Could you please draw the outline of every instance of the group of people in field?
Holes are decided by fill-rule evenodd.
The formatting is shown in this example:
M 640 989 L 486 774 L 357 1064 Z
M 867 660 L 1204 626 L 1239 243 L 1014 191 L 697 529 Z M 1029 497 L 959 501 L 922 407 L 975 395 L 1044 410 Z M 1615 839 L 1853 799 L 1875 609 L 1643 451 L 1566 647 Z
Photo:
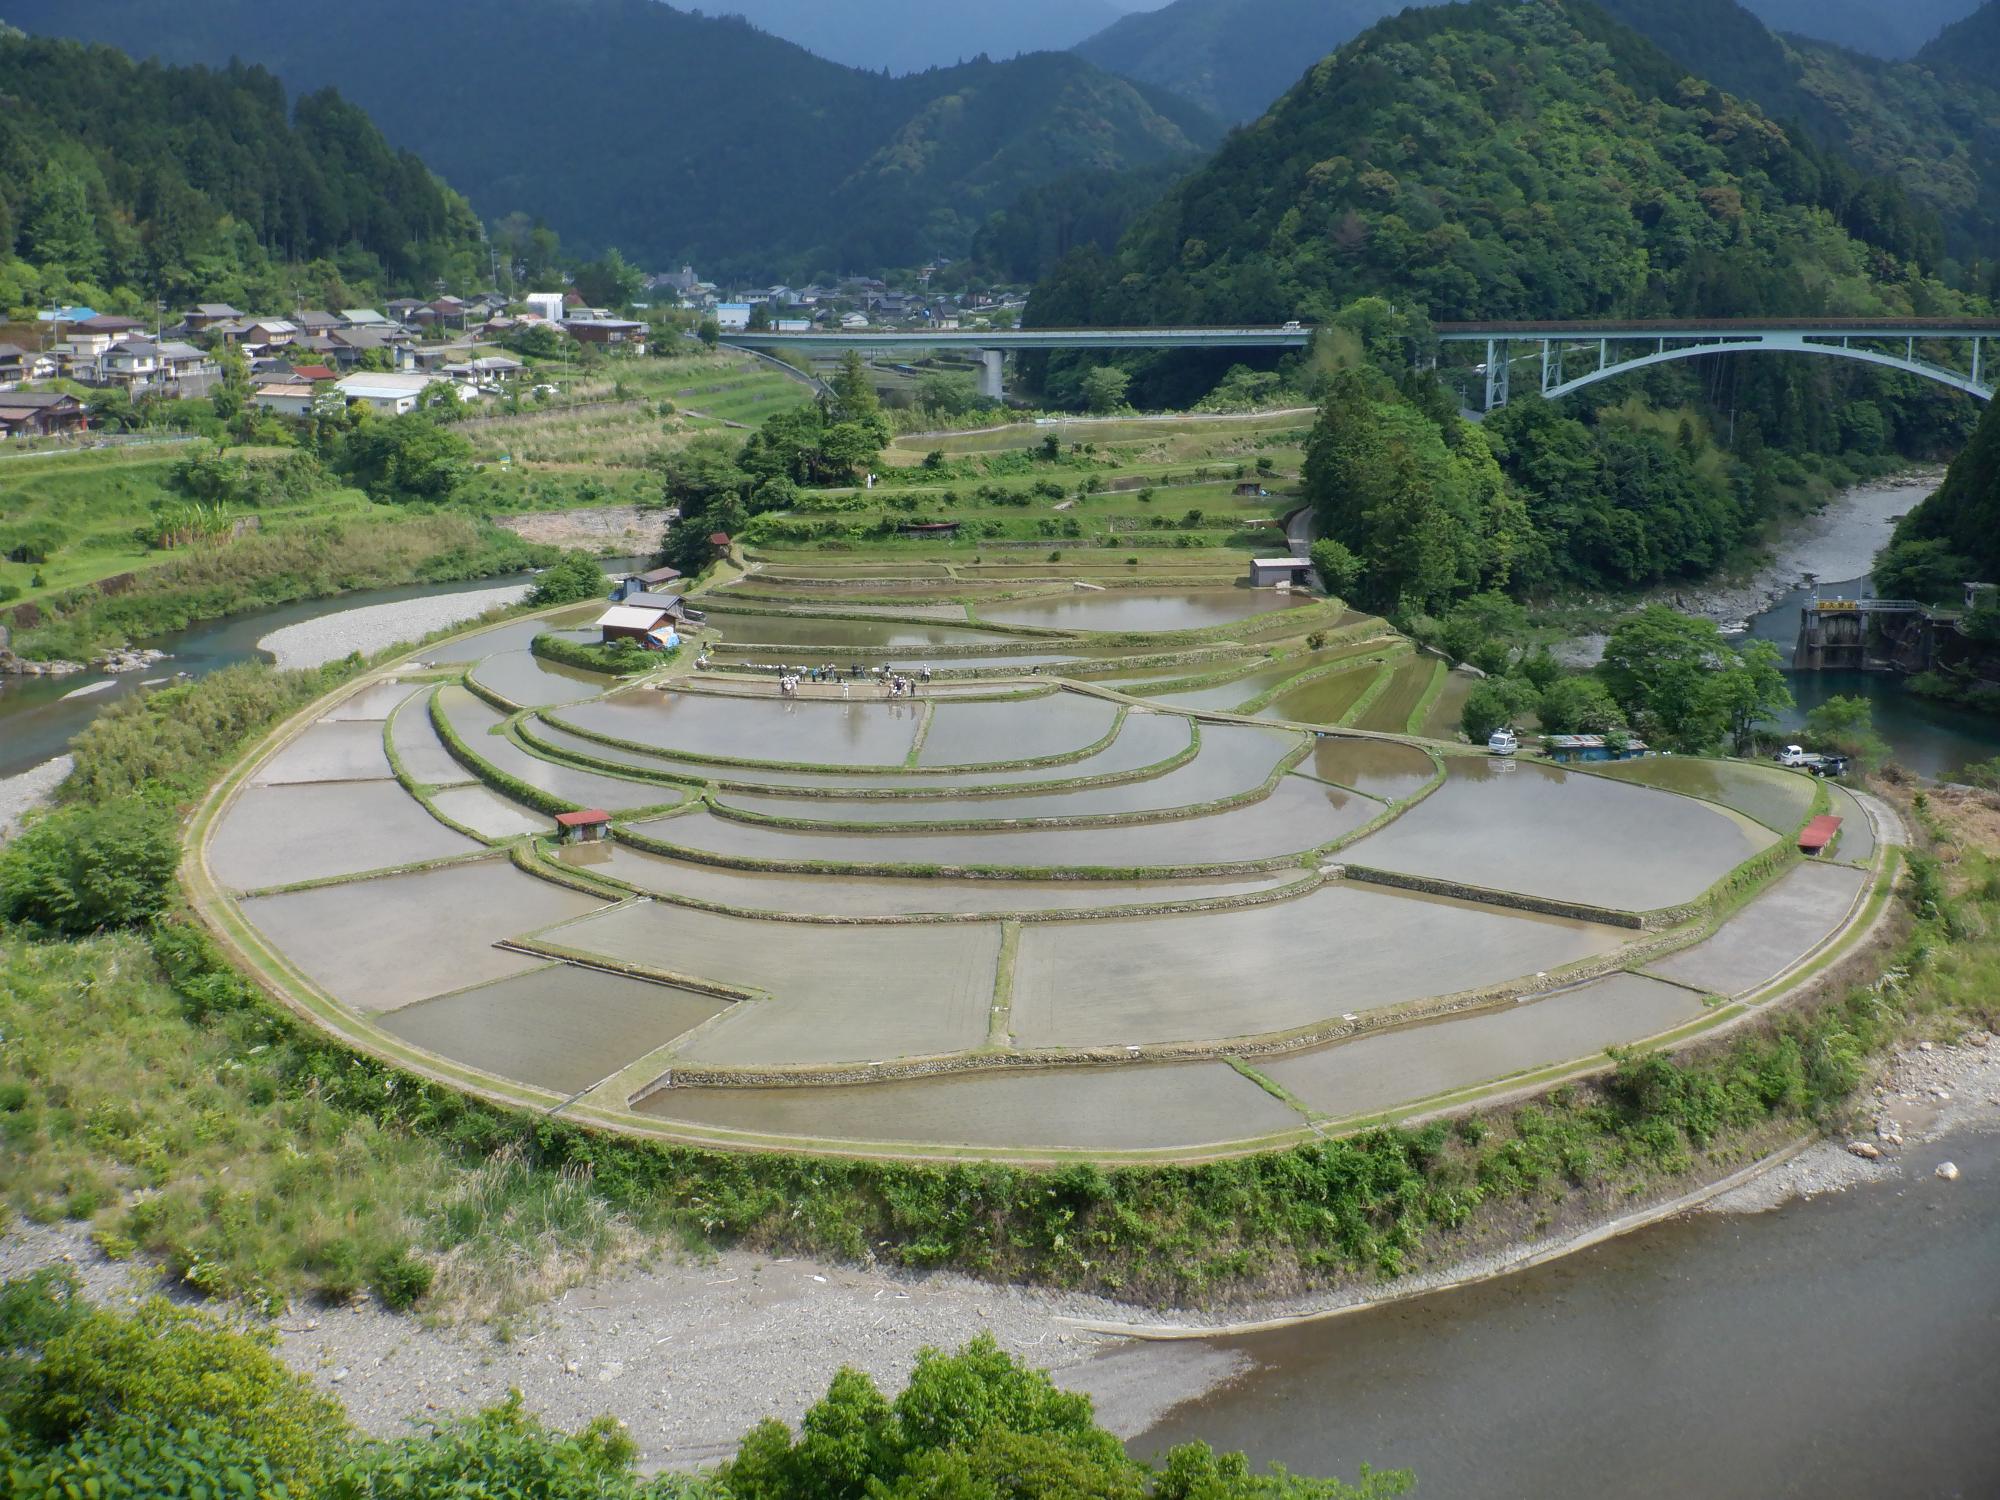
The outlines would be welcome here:
M 788 697 L 798 697 L 802 683 L 839 683 L 842 698 L 849 698 L 853 681 L 872 679 L 889 697 L 914 697 L 919 686 L 931 682 L 933 670 L 926 664 L 916 676 L 899 674 L 884 666 L 865 669 L 857 663 L 845 668 L 829 663 L 818 666 L 782 667 L 779 680 L 781 694 Z

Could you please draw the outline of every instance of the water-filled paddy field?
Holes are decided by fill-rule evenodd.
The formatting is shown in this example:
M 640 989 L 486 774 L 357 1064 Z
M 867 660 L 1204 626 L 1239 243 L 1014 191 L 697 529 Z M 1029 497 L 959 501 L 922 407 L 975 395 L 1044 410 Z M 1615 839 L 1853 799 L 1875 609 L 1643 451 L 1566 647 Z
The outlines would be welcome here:
M 367 682 L 249 765 L 205 835 L 206 866 L 285 979 L 375 1030 L 381 1047 L 649 1130 L 966 1153 L 1188 1153 L 1280 1138 L 1566 1064 L 1697 1022 L 1710 995 L 1749 995 L 1828 941 L 1859 906 L 1876 852 L 1866 813 L 1836 787 L 1833 807 L 1851 822 L 1831 864 L 1785 864 L 1720 927 L 1642 931 L 1639 915 L 1701 902 L 1722 877 L 1787 838 L 1810 807 L 1814 783 L 1761 765 L 1652 759 L 1582 773 L 1425 747 L 1396 732 L 1446 726 L 1470 679 L 1378 632 L 1309 649 L 1329 610 L 1281 617 L 1309 600 L 1197 582 L 976 600 L 974 615 L 1065 632 L 1062 642 L 898 615 L 883 589 L 963 586 L 939 569 L 751 577 L 755 612 L 710 617 L 769 640 L 909 648 L 955 677 L 893 701 L 871 684 L 808 683 L 795 698 L 743 665 L 754 643 L 627 682 L 550 665 L 526 649 L 546 621 L 515 621 L 422 651 L 427 679 Z M 1136 687 L 1225 671 L 1234 678 L 1135 700 L 1066 682 L 1064 663 Z M 604 842 L 557 845 L 553 809 L 599 808 L 611 818 Z M 1211 719 L 1316 672 L 1260 710 L 1320 731 Z M 787 614 L 869 602 L 865 620 Z M 1170 632 L 1223 631 L 1177 651 Z

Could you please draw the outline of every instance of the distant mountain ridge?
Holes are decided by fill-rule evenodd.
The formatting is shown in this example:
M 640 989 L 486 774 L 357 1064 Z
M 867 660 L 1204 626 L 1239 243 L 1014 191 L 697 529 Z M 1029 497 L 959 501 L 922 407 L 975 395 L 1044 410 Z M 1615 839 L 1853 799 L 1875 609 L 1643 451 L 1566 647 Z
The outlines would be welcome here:
M 819 56 L 849 66 L 900 74 L 956 65 L 983 55 L 1001 61 L 1025 52 L 1066 49 L 1115 21 L 1123 13 L 1101 0 L 1006 0 L 1005 4 L 955 5 L 929 0 L 720 0 L 703 8 L 716 15 L 739 14 L 759 28 L 800 45 Z
M 648 0 L 344 0 L 338 5 L 281 5 L 245 0 L 0 0 L 0 18 L 28 30 L 100 41 L 170 62 L 216 62 L 236 56 L 268 66 L 296 91 L 337 83 L 396 142 L 417 149 L 488 218 L 525 210 L 583 249 L 616 245 L 637 261 L 659 267 L 687 258 L 722 272 L 760 276 L 912 264 L 939 255 L 964 255 L 983 220 L 1030 188 L 1072 173 L 1188 161 L 1220 137 L 1220 123 L 1177 95 L 1113 77 L 1071 54 L 1045 53 L 892 79 L 832 64 L 739 21 L 691 15 Z
M 1826 41 L 1874 57 L 1897 61 L 1912 57 L 1949 25 L 1976 10 L 1981 0 L 1746 0 L 1746 6 L 1773 30 Z
M 1405 8 L 1411 0 L 1177 0 L 1158 10 L 1128 15 L 1072 49 L 1110 72 L 1175 91 L 1229 121 L 1257 118 L 1315 62 L 1374 23 Z

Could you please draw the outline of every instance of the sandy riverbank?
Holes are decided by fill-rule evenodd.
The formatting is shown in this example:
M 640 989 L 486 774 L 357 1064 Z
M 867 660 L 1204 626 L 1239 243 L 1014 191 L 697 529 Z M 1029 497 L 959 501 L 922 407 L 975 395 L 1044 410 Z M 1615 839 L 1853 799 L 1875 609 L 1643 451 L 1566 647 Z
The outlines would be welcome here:
M 518 584 L 473 591 L 442 594 L 339 611 L 282 628 L 258 640 L 259 649 L 272 653 L 279 668 L 316 667 L 358 651 L 365 656 L 400 643 L 416 640 L 445 627 L 473 620 L 492 609 L 518 602 L 526 597 L 532 585 Z

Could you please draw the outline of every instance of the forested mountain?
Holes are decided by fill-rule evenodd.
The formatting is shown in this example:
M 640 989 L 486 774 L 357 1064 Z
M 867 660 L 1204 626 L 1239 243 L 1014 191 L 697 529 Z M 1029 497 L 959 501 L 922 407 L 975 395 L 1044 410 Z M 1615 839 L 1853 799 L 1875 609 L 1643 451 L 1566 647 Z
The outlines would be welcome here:
M 1172 90 L 1230 122 L 1256 119 L 1316 61 L 1376 22 L 1403 9 L 1411 0 L 1176 0 L 1156 11 L 1129 15 L 1072 49 L 1110 72 Z
M 108 48 L 9 34 L 0 27 L 0 309 L 93 288 L 177 306 L 198 296 L 262 307 L 289 304 L 284 263 L 321 262 L 312 275 L 368 290 L 427 287 L 440 276 L 461 282 L 488 262 L 477 221 L 464 201 L 437 180 L 414 154 L 393 150 L 361 111 L 332 90 L 306 95 L 290 110 L 280 81 L 261 69 L 232 64 L 220 70 L 140 65 Z
M 1946 26 L 1972 12 L 1981 0 L 1747 0 L 1748 7 L 1774 30 L 1819 39 L 1878 58 L 1903 59 L 1911 57 Z
M 1962 38 L 1957 44 L 1938 43 L 1913 62 L 1888 62 L 1800 36 L 1778 37 L 1734 0 L 1599 0 L 1607 11 L 1648 37 L 1700 76 L 1729 92 L 1754 101 L 1772 118 L 1799 125 L 1869 173 L 1896 181 L 1911 200 L 1937 216 L 1946 231 L 1947 251 L 1962 262 L 1989 262 L 2000 252 L 2000 129 L 1999 58 L 1981 62 L 1976 32 L 1985 24 L 2000 42 L 2000 6 L 1991 5 L 1953 31 Z M 1963 73 L 1954 69 L 1959 56 L 1968 60 Z
M 858 68 L 904 73 L 960 63 L 982 55 L 1001 60 L 1024 52 L 1064 49 L 1113 22 L 1122 13 L 1102 0 L 1014 0 L 994 5 L 937 4 L 935 0 L 714 0 L 712 14 L 740 14 L 760 28 L 801 45 L 818 56 Z
M 648 0 L 351 0 L 335 5 L 276 5 L 257 0 L 0 0 L 0 16 L 32 30 L 82 36 L 177 62 L 242 57 L 268 66 L 297 89 L 336 83 L 396 141 L 416 147 L 490 219 L 519 210 L 544 219 L 570 246 L 620 246 L 631 259 L 657 266 L 694 258 L 707 270 L 799 275 L 964 254 L 981 222 L 1030 187 L 1070 173 L 1179 161 L 1220 134 L 1214 119 L 1177 97 L 1112 77 L 1071 54 L 1039 54 L 894 78 L 831 64 L 737 20 L 706 19 Z
M 1685 67 L 1586 3 L 1483 3 L 1414 10 L 1380 24 L 1316 67 L 1259 122 L 1239 132 L 1132 229 L 1111 261 L 1077 257 L 1038 290 L 1028 312 L 1036 324 L 1325 320 L 1356 295 L 1385 292 L 1420 305 L 1435 319 L 1896 310 L 1933 294 L 1918 272 L 1938 254 L 1938 233 L 1889 183 L 1871 181 L 1787 135 L 1754 107 L 1688 78 Z

